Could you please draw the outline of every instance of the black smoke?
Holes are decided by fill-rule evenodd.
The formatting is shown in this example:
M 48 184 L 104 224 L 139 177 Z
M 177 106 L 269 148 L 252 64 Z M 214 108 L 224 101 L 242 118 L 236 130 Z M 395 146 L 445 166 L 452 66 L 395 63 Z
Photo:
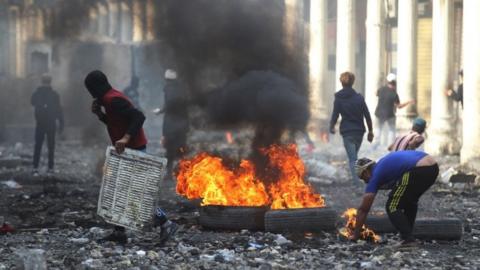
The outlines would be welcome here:
M 198 0 L 194 1 L 184 0 L 163 0 L 158 3 L 158 38 L 172 49 L 175 61 L 170 65 L 178 68 L 180 76 L 188 85 L 192 93 L 197 97 L 206 91 L 212 85 L 220 85 L 228 81 L 236 79 L 251 70 L 271 70 L 289 77 L 297 84 L 301 86 L 305 85 L 303 52 L 293 56 L 284 45 L 283 23 L 285 8 L 283 1 L 273 0 L 263 0 L 259 1 L 247 0 Z M 209 78 L 212 73 L 216 75 Z
M 214 91 L 209 94 L 208 112 L 211 119 L 218 125 L 227 126 L 231 125 L 248 124 L 255 126 L 256 130 L 255 138 L 253 142 L 254 149 L 280 142 L 280 137 L 285 130 L 293 132 L 299 131 L 304 132 L 309 118 L 308 99 L 301 94 L 300 87 L 291 80 L 277 73 L 270 71 L 251 71 L 238 79 L 229 83 L 223 87 Z

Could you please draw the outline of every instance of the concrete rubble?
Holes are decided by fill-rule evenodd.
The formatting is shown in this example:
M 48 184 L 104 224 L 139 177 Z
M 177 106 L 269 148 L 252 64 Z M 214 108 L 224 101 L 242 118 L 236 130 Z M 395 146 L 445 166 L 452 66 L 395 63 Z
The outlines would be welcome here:
M 94 173 L 98 160 L 90 157 L 101 157 L 104 151 L 102 147 L 86 149 L 76 142 L 63 142 L 58 148 L 58 173 L 52 176 L 43 173 L 40 177 L 32 178 L 28 164 L 0 169 L 0 179 L 16 181 L 22 187 L 14 189 L 0 184 L 0 216 L 15 227 L 15 233 L 0 236 L 0 269 L 24 269 L 25 264 L 34 257 L 24 255 L 35 253 L 35 261 L 41 265 L 43 261 L 49 269 L 236 269 L 347 269 L 351 268 L 366 269 L 471 269 L 480 268 L 479 246 L 480 226 L 478 219 L 480 212 L 480 191 L 476 188 L 460 190 L 438 182 L 422 199 L 419 213 L 419 217 L 460 217 L 465 225 L 464 239 L 456 242 L 429 241 L 412 250 L 401 250 L 394 248 L 399 238 L 394 234 L 382 235 L 382 240 L 378 245 L 361 241 L 353 243 L 341 238 L 334 232 L 314 234 L 274 234 L 266 232 L 240 231 L 215 231 L 202 229 L 197 223 L 198 211 L 195 205 L 176 195 L 172 183 L 166 183 L 161 202 L 171 219 L 180 224 L 180 228 L 174 238 L 162 246 L 158 241 L 158 231 L 139 233 L 128 232 L 129 239 L 125 247 L 111 242 L 102 243 L 98 241 L 112 230 L 112 226 L 105 223 L 96 216 L 96 206 L 100 180 Z M 310 177 L 332 181 L 327 184 L 323 182 L 311 182 L 318 192 L 325 195 L 327 204 L 341 212 L 347 208 L 357 206 L 362 196 L 362 188 L 351 185 L 347 180 L 346 164 L 341 162 L 342 152 L 335 150 L 330 151 L 328 147 L 318 147 L 312 154 L 305 153 L 306 164 L 321 164 L 319 169 L 310 169 Z M 19 149 L 5 147 L 1 149 L 3 155 L 29 157 L 29 144 Z M 374 212 L 383 212 L 386 194 L 381 193 L 374 205 Z M 459 162 L 454 158 L 445 161 L 441 169 L 442 173 Z M 232 147 L 227 144 L 223 147 L 233 153 Z M 328 166 L 328 170 L 324 171 L 322 166 Z

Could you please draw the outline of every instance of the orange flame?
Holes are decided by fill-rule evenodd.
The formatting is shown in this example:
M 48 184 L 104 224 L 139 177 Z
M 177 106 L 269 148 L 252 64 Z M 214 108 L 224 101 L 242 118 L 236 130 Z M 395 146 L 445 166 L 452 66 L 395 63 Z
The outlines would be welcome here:
M 275 145 L 261 149 L 260 153 L 267 157 L 268 163 L 265 171 L 275 173 L 275 180 L 268 183 L 256 175 L 254 163 L 249 160 L 242 160 L 238 168 L 228 168 L 222 163 L 222 159 L 205 153 L 200 154 L 191 159 L 181 160 L 179 166 L 179 172 L 177 176 L 177 192 L 189 199 L 202 199 L 202 205 L 247 206 L 269 206 L 273 209 L 324 207 L 325 203 L 323 198 L 320 194 L 316 194 L 311 186 L 304 182 L 305 167 L 297 152 L 296 144 L 283 146 Z
M 347 222 L 345 226 L 338 232 L 342 235 L 348 238 L 349 237 L 354 235 L 355 225 L 356 227 L 356 221 L 357 209 L 353 208 L 348 208 L 342 215 L 342 217 L 347 219 Z M 361 236 L 360 234 L 361 239 L 369 241 L 372 241 L 376 243 L 380 241 L 381 239 L 373 230 L 369 229 L 364 225 L 362 227 Z

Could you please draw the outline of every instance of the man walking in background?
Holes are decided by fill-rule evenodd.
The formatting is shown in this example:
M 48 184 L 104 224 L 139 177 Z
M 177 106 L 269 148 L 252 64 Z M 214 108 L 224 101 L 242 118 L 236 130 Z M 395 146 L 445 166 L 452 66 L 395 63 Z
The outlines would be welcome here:
M 414 119 L 411 131 L 407 134 L 397 137 L 395 140 L 388 148 L 389 151 L 415 150 L 422 145 L 425 140 L 423 134 L 426 128 L 426 121 L 419 117 Z
M 358 152 L 362 143 L 365 130 L 364 118 L 366 120 L 368 128 L 368 141 L 372 142 L 374 136 L 373 133 L 371 117 L 368 108 L 362 95 L 358 94 L 352 87 L 355 80 L 354 74 L 350 72 L 345 72 L 341 74 L 340 79 L 343 88 L 335 94 L 335 97 L 333 111 L 330 123 L 330 131 L 333 135 L 335 132 L 335 126 L 339 116 L 342 117 L 340 125 L 340 132 L 342 136 L 345 149 L 348 157 L 350 170 L 354 184 L 360 184 L 359 179 L 355 172 L 355 163 L 357 159 Z
M 45 138 L 47 138 L 48 156 L 48 173 L 54 173 L 54 167 L 55 135 L 57 128 L 57 120 L 58 122 L 58 130 L 60 134 L 63 130 L 64 124 L 63 114 L 58 93 L 53 90 L 51 86 L 52 78 L 46 74 L 42 76 L 41 81 L 42 85 L 36 89 L 31 98 L 31 103 L 34 108 L 36 124 L 35 135 L 35 141 L 33 161 L 33 172 L 34 176 L 38 176 L 38 170 L 42 146 Z
M 387 77 L 387 85 L 377 90 L 378 103 L 375 112 L 375 116 L 377 117 L 378 129 L 378 143 L 385 146 L 392 142 L 395 138 L 396 128 L 396 118 L 395 114 L 397 109 L 401 109 L 410 104 L 414 104 L 414 100 L 403 103 L 400 103 L 400 100 L 396 90 L 396 74 L 390 73 Z
M 112 143 L 119 154 L 123 153 L 126 148 L 142 151 L 146 151 L 147 140 L 142 126 L 145 120 L 144 114 L 133 106 L 130 100 L 122 93 L 114 89 L 110 84 L 106 76 L 103 72 L 97 70 L 89 73 L 85 79 L 85 86 L 94 99 L 91 109 L 94 114 L 106 125 Z M 165 213 L 157 206 L 154 217 L 155 224 L 162 227 L 160 241 L 163 242 L 175 233 L 178 227 L 175 223 L 168 220 Z M 128 241 L 125 232 L 125 228 L 119 226 L 115 226 L 115 231 L 103 240 L 118 242 L 124 244 Z
M 189 128 L 187 92 L 183 85 L 178 81 L 176 71 L 167 68 L 165 75 L 166 84 L 164 88 L 164 105 L 163 109 L 157 109 L 153 112 L 157 114 L 164 113 L 163 126 L 163 144 L 166 149 L 166 156 L 168 161 L 166 179 L 173 179 L 173 167 L 175 160 L 176 160 L 182 157 L 186 150 L 186 145 L 187 135 Z

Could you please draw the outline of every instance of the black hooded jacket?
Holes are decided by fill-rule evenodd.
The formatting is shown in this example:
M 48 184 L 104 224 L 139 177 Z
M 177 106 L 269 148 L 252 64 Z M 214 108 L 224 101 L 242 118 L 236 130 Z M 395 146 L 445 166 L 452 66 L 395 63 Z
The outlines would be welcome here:
M 49 86 L 41 86 L 31 95 L 31 103 L 34 108 L 35 112 L 35 117 L 37 124 L 41 126 L 55 128 L 57 119 L 59 122 L 59 127 L 62 131 L 64 125 L 64 121 L 62 109 L 60 103 L 60 99 L 58 94 Z
M 335 94 L 334 106 L 330 124 L 330 129 L 333 129 L 340 114 L 342 118 L 340 125 L 340 132 L 342 136 L 351 135 L 363 135 L 365 132 L 364 117 L 370 130 L 372 130 L 372 123 L 370 114 L 368 108 L 362 95 L 358 94 L 353 88 L 344 88 Z
M 142 127 L 145 120 L 145 117 L 143 113 L 131 105 L 126 99 L 118 98 L 114 98 L 112 101 L 112 105 L 114 112 L 125 117 L 129 122 L 129 126 L 126 133 L 133 137 L 139 132 Z M 86 77 L 84 82 L 87 89 L 94 99 L 96 99 L 100 104 L 103 97 L 107 92 L 113 89 L 108 80 L 106 76 L 103 72 L 97 70 L 89 73 Z M 108 124 L 106 121 L 106 116 L 103 114 L 99 115 L 99 119 L 106 124 Z

